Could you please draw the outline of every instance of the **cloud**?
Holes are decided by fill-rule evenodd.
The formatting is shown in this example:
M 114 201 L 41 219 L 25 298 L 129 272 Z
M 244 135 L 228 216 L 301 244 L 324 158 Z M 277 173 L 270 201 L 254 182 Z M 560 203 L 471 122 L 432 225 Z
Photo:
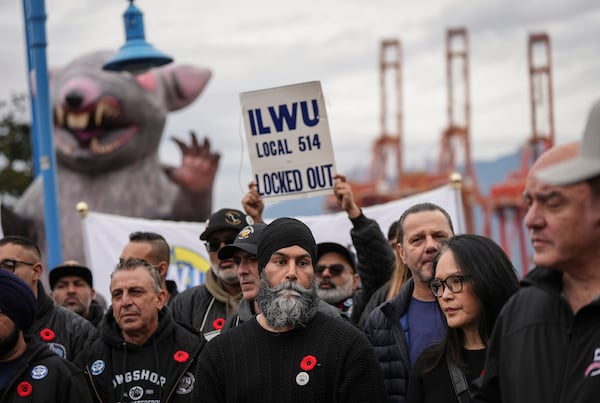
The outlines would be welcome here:
M 343 172 L 369 164 L 371 144 L 379 133 L 380 98 L 378 61 L 379 43 L 382 38 L 401 38 L 403 49 L 404 155 L 407 165 L 418 166 L 437 158 L 440 133 L 446 125 L 445 28 L 465 25 L 469 32 L 470 48 L 472 141 L 474 158 L 492 158 L 519 148 L 530 133 L 530 120 L 526 50 L 527 35 L 534 31 L 546 31 L 552 39 L 556 133 L 558 143 L 579 137 L 590 105 L 600 92 L 597 75 L 600 64 L 599 25 L 600 7 L 595 0 L 558 1 L 474 0 L 427 0 L 416 2 L 385 0 L 368 3 L 363 0 L 283 2 L 264 0 L 249 2 L 215 2 L 180 0 L 173 5 L 157 0 L 145 0 L 136 3 L 143 12 L 147 39 L 159 49 L 174 56 L 177 63 L 188 63 L 211 67 L 214 75 L 205 92 L 189 107 L 172 115 L 168 120 L 161 157 L 176 161 L 179 156 L 168 140 L 169 135 L 185 136 L 190 128 L 208 136 L 223 156 L 215 191 L 215 206 L 238 206 L 250 174 L 247 158 L 242 152 L 239 92 L 320 79 L 325 93 L 338 169 Z M 90 50 L 118 48 L 124 41 L 122 17 L 126 2 L 47 0 L 48 61 L 51 66 L 59 66 Z M 6 98 L 11 91 L 26 91 L 26 74 L 21 1 L 0 1 L 0 37 L 0 55 L 5 62 L 0 68 L 0 98 Z

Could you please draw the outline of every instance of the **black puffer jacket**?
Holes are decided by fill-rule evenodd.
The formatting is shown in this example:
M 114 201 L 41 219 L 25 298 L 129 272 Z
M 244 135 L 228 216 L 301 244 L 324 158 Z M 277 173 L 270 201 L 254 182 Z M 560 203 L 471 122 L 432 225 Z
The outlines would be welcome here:
M 12 376 L 4 389 L 0 393 L 0 403 L 53 403 L 76 402 L 91 402 L 91 394 L 86 384 L 83 372 L 70 362 L 64 360 L 49 350 L 46 344 L 28 340 L 28 346 L 23 356 L 21 356 Z
M 386 386 L 386 391 L 391 402 L 404 402 L 407 392 L 409 376 L 411 369 L 408 346 L 405 331 L 400 322 L 401 318 L 406 314 L 414 287 L 414 279 L 409 279 L 402 287 L 396 297 L 376 308 L 369 316 L 363 330 L 374 348 L 376 356 L 382 368 Z
M 38 309 L 35 321 L 25 334 L 29 336 L 35 340 L 47 343 L 52 351 L 69 361 L 73 361 L 80 352 L 84 350 L 84 346 L 96 339 L 99 335 L 98 331 L 95 326 L 79 315 L 62 307 L 55 306 L 52 300 L 46 292 L 41 283 L 38 283 Z
M 77 359 L 76 364 L 85 371 L 95 402 L 131 402 L 142 400 L 179 403 L 197 401 L 195 382 L 196 359 L 205 343 L 205 339 L 198 333 L 175 322 L 168 308 L 163 308 L 159 313 L 159 326 L 151 338 L 142 346 L 132 344 L 125 341 L 122 336 L 121 331 L 113 317 L 112 308 L 109 309 L 105 315 L 101 330 L 101 336 L 83 353 Z
M 353 303 L 350 318 L 353 323 L 358 324 L 363 311 L 374 293 L 384 284 L 389 280 L 393 269 L 395 257 L 392 250 L 389 245 L 385 236 L 376 221 L 365 217 L 361 212 L 361 215 L 351 220 L 353 225 L 350 233 L 354 247 L 357 253 L 357 271 L 360 277 L 362 286 L 353 296 Z

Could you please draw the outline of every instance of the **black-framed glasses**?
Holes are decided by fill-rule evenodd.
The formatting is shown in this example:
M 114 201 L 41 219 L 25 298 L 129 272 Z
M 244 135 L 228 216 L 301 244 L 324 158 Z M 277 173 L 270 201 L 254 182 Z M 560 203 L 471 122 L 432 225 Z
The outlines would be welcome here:
M 206 249 L 210 252 L 216 252 L 221 248 L 221 244 L 225 244 L 226 245 L 231 244 L 235 241 L 235 237 L 231 237 L 233 238 L 219 239 L 210 239 L 205 242 Z
M 346 267 L 342 264 L 334 264 L 330 265 L 317 265 L 315 272 L 318 276 L 322 276 L 324 272 L 327 268 L 331 274 L 332 278 L 340 275 L 344 272 L 345 268 Z
M 452 275 L 443 280 L 435 279 L 430 282 L 429 286 L 433 294 L 438 298 L 442 297 L 445 286 L 453 293 L 460 293 L 462 290 L 464 281 L 469 279 L 471 275 Z
M 18 260 L 14 259 L 5 259 L 1 261 L 0 262 L 0 269 L 8 271 L 12 273 L 14 273 L 15 269 L 18 264 L 23 264 L 31 266 L 35 266 L 35 263 L 32 263 Z

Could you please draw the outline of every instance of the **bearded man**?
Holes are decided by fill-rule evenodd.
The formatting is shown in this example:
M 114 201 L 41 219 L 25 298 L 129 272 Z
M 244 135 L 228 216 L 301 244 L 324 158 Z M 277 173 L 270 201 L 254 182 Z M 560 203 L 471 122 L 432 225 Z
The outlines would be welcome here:
M 250 320 L 210 341 L 201 354 L 198 364 L 198 386 L 205 402 L 261 401 L 312 402 L 374 402 L 385 401 L 383 377 L 372 348 L 363 334 L 350 323 L 325 315 L 317 310 L 318 300 L 314 267 L 317 257 L 317 245 L 309 228 L 300 221 L 289 218 L 278 218 L 264 229 L 260 237 L 257 252 L 261 281 L 257 302 L 262 312 Z

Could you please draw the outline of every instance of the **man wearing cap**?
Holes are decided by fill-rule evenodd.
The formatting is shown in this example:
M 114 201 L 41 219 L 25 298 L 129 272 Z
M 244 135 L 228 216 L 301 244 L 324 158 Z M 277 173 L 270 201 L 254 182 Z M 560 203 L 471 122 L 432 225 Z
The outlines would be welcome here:
M 29 285 L 15 275 L 4 269 L 0 269 L 0 402 L 6 403 L 19 402 L 45 403 L 82 402 L 87 402 L 91 400 L 91 395 L 85 384 L 85 380 L 82 371 L 70 363 L 59 357 L 48 349 L 47 345 L 24 337 L 24 331 L 30 327 L 36 317 L 37 303 L 35 296 Z
M 41 261 L 41 253 L 37 245 L 28 239 L 17 236 L 6 236 L 0 240 L 0 269 L 14 273 L 29 285 L 37 299 L 38 306 L 36 318 L 31 326 L 25 331 L 26 335 L 31 335 L 35 339 L 47 343 L 51 350 L 63 358 L 72 361 L 83 349 L 85 345 L 98 336 L 98 331 L 92 324 L 77 314 L 61 307 L 56 306 L 45 290 L 40 280 L 42 275 L 43 267 Z
M 200 235 L 200 239 L 204 241 L 210 258 L 211 268 L 206 274 L 205 283 L 181 292 L 173 301 L 170 307 L 176 320 L 189 325 L 203 333 L 207 339 L 218 335 L 227 318 L 236 312 L 242 296 L 239 282 L 237 278 L 235 262 L 231 259 L 220 260 L 218 256 L 219 249 L 225 245 L 233 242 L 237 234 L 249 223 L 245 214 L 238 210 L 225 208 L 213 213 L 207 222 L 204 232 Z
M 328 242 L 319 244 L 318 261 L 316 267 L 316 272 L 318 279 L 318 292 L 321 299 L 340 309 L 353 323 L 357 324 L 363 311 L 373 294 L 384 284 L 389 280 L 394 266 L 394 254 L 378 224 L 375 220 L 367 218 L 354 200 L 352 189 L 345 176 L 337 173 L 334 177 L 335 182 L 333 191 L 339 208 L 345 211 L 352 224 L 350 234 L 353 245 L 357 253 L 357 257 L 343 245 Z M 253 218 L 254 222 L 262 222 L 262 215 L 264 204 L 256 188 L 256 184 L 252 181 L 249 185 L 249 190 L 242 200 L 243 209 Z
M 75 361 L 85 372 L 96 402 L 193 402 L 200 401 L 196 391 L 195 373 L 197 357 L 205 342 L 204 338 L 195 330 L 186 328 L 174 321 L 169 309 L 165 307 L 166 292 L 162 289 L 160 276 L 156 268 L 144 260 L 132 258 L 120 262 L 111 275 L 110 290 L 112 304 L 104 318 L 101 328 L 101 337 L 94 341 Z
M 488 347 L 484 375 L 475 384 L 474 398 L 479 402 L 535 403 L 540 402 L 598 402 L 600 386 L 600 101 L 591 110 L 581 146 L 575 143 L 555 147 L 542 154 L 529 171 L 525 186 L 524 199 L 528 210 L 524 219 L 533 246 L 533 262 L 537 266 L 522 282 L 522 289 L 507 302 L 498 318 Z
M 242 401 L 313 402 L 319 401 L 336 402 L 385 402 L 385 394 L 382 374 L 372 349 L 364 335 L 347 321 L 333 318 L 317 311 L 318 299 L 314 271 L 317 249 L 313 236 L 308 227 L 300 221 L 289 218 L 278 218 L 263 230 L 259 240 L 257 255 L 262 284 L 256 300 L 262 312 L 255 317 L 209 341 L 199 358 L 198 369 L 198 386 L 204 402 Z
M 166 279 L 170 263 L 170 258 L 171 254 L 170 247 L 165 238 L 160 234 L 153 232 L 138 231 L 129 234 L 129 241 L 124 247 L 120 256 L 120 262 L 132 258 L 142 259 L 156 267 L 162 279 L 162 287 L 166 292 L 167 300 L 166 302 L 168 306 L 173 298 L 178 294 L 177 285 L 174 281 Z
M 320 299 L 336 307 L 349 318 L 352 314 L 354 304 L 353 297 L 359 295 L 356 292 L 360 280 L 355 265 L 355 259 L 351 251 L 340 244 L 330 242 L 318 243 L 317 265 L 315 272 L 317 279 L 317 292 Z
M 95 291 L 93 288 L 93 279 L 91 270 L 75 261 L 66 261 L 61 265 L 56 267 L 50 271 L 49 278 L 50 286 L 52 291 L 51 296 L 55 304 L 61 306 L 78 314 L 86 319 L 96 327 L 98 327 L 102 318 L 104 311 L 101 305 L 94 300 L 95 296 Z
M 256 299 L 260 286 L 260 277 L 258 265 L 257 253 L 258 241 L 262 232 L 267 225 L 263 223 L 248 226 L 242 229 L 232 244 L 226 245 L 221 248 L 218 253 L 219 259 L 223 260 L 228 259 L 233 259 L 237 267 L 237 274 L 240 284 L 243 296 L 236 313 L 228 318 L 223 328 L 223 331 L 238 326 L 242 323 L 249 320 L 255 315 L 261 312 Z M 319 299 L 318 310 L 328 315 L 341 318 L 340 311 L 324 301 Z

